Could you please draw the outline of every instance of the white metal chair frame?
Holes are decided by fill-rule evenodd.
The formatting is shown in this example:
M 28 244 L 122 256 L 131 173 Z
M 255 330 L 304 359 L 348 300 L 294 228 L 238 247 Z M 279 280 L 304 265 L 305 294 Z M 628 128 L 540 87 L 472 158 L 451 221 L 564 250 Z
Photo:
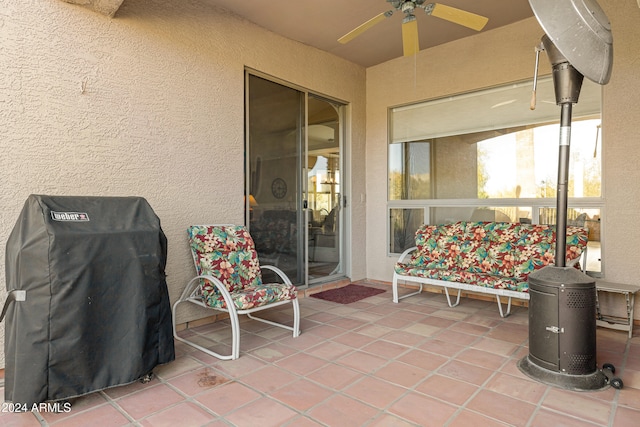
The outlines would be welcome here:
M 246 315 L 251 319 L 292 331 L 294 339 L 300 335 L 300 314 L 298 298 L 276 302 L 248 309 L 237 309 L 234 303 L 231 294 L 223 283 L 215 277 L 210 275 L 198 275 L 189 281 L 178 300 L 173 304 L 172 313 L 173 334 L 175 339 L 222 360 L 233 360 L 239 358 L 240 348 L 240 334 L 239 315 Z M 178 336 L 176 328 L 176 307 L 183 302 L 189 302 L 202 307 L 228 313 L 232 329 L 232 351 L 230 355 L 223 355 L 213 351 L 184 338 Z M 292 302 L 293 310 L 293 327 L 251 315 L 253 313 L 278 306 Z M 226 308 L 211 307 L 204 302 L 201 293 L 201 280 L 206 280 L 216 287 L 225 300 Z M 287 285 L 293 284 L 283 271 L 277 267 L 269 265 L 261 265 L 260 270 L 272 270 Z M 192 249 L 192 256 L 198 272 L 198 260 L 197 255 Z M 232 224 L 217 224 L 207 226 L 236 226 Z

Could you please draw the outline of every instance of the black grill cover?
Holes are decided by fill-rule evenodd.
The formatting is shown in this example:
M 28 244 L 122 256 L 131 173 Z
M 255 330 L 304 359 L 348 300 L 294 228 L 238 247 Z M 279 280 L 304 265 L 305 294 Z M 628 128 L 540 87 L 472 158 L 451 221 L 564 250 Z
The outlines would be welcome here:
M 167 242 L 158 218 L 145 199 L 138 197 L 78 197 L 30 195 L 7 242 L 6 253 L 6 279 L 8 292 L 26 290 L 26 300 L 10 302 L 7 310 L 5 330 L 5 400 L 26 405 L 69 398 L 110 387 L 132 382 L 151 372 L 155 366 L 174 360 L 171 311 L 165 277 Z

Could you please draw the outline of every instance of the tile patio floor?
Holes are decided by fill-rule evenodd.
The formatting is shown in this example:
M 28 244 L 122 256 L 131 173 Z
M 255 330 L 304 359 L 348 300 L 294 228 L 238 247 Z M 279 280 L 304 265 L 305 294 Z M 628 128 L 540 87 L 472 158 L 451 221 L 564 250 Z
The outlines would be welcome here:
M 181 343 L 176 343 L 177 360 L 155 369 L 155 378 L 148 384 L 135 383 L 94 393 L 74 400 L 71 413 L 0 413 L 0 426 L 248 426 L 255 427 L 282 426 L 451 426 L 491 427 L 496 426 L 602 426 L 628 427 L 640 425 L 640 335 L 628 340 L 627 333 L 598 328 L 598 361 L 613 363 L 624 382 L 623 390 L 608 388 L 602 391 L 574 392 L 544 385 L 523 375 L 516 366 L 517 361 L 528 354 L 528 314 L 526 308 L 516 307 L 511 317 L 500 319 L 495 302 L 464 298 L 458 308 L 447 308 L 444 295 L 427 293 L 392 304 L 390 285 L 376 283 L 369 286 L 383 287 L 387 292 L 347 306 L 307 297 L 301 299 L 302 334 L 294 340 L 287 331 L 249 320 L 242 322 L 241 357 L 234 361 L 220 361 Z M 204 342 L 230 343 L 230 332 L 219 322 L 182 332 L 196 335 Z M 289 318 L 287 313 L 275 312 L 274 317 Z

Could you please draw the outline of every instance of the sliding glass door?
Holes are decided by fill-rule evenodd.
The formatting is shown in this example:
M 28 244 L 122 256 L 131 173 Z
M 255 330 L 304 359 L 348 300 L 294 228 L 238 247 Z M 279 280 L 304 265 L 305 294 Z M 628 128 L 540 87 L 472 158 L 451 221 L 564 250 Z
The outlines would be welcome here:
M 246 191 L 245 202 L 247 221 L 262 263 L 275 265 L 283 270 L 296 285 L 306 285 L 339 277 L 343 274 L 342 269 L 342 197 L 340 184 L 342 127 L 341 118 L 341 106 L 301 90 L 278 83 L 247 72 L 246 121 Z

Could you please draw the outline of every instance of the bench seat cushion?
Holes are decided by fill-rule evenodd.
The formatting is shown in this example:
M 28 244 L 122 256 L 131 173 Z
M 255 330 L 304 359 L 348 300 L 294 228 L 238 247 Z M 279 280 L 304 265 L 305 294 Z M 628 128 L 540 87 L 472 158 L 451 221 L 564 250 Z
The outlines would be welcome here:
M 424 270 L 427 277 L 441 280 L 456 281 L 453 277 L 473 277 L 460 282 L 474 284 L 473 279 L 478 280 L 482 277 L 484 282 L 477 285 L 507 289 L 524 287 L 520 283 L 527 282 L 529 274 L 548 265 L 555 264 L 555 227 L 547 225 L 538 225 L 514 223 L 479 222 L 458 222 L 453 224 L 439 225 L 424 225 L 416 231 L 416 251 L 412 252 L 406 265 L 396 265 L 396 272 L 405 275 L 419 275 L 420 268 Z M 568 264 L 580 256 L 587 244 L 588 231 L 584 228 L 569 226 L 566 235 L 566 260 Z M 431 273 L 430 270 L 444 270 Z M 514 282 L 510 286 L 505 281 Z
M 402 263 L 396 263 L 395 268 L 395 272 L 402 276 L 407 276 L 423 278 L 475 285 L 482 287 L 497 289 L 502 289 L 521 292 L 528 292 L 528 283 L 515 278 L 498 275 L 460 270 L 456 270 L 441 268 L 428 268 L 416 267 L 415 265 Z

